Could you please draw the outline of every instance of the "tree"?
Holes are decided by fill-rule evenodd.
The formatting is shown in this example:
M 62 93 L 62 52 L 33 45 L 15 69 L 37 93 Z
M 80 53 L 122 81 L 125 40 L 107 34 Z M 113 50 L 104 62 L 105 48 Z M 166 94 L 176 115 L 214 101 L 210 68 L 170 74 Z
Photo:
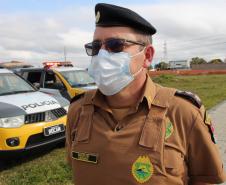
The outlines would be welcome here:
M 169 69 L 169 64 L 164 62 L 160 62 L 160 63 L 155 65 L 155 69 L 160 70 L 165 70 Z
M 207 63 L 206 60 L 202 59 L 204 58 L 195 57 L 193 58 L 192 58 L 190 63 L 191 65 L 196 64 L 206 64 Z
M 219 64 L 224 62 L 220 59 L 212 59 L 212 60 L 208 62 L 211 64 Z

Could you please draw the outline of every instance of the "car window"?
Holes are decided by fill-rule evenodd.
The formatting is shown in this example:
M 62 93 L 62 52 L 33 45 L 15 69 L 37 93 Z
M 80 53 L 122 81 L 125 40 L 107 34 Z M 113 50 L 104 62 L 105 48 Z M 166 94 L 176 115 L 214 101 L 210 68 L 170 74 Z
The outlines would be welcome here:
M 22 77 L 27 80 L 33 84 L 38 85 L 40 85 L 40 81 L 42 72 L 40 71 L 34 71 L 30 72 L 31 71 L 27 72 L 23 72 Z
M 46 72 L 45 77 L 44 88 L 58 89 L 62 89 L 64 88 L 64 84 L 62 82 L 56 74 L 52 72 Z
M 0 74 L 0 95 L 2 95 L 13 94 L 26 92 L 35 91 L 35 89 L 25 81 L 16 75 L 14 74 Z
M 87 85 L 95 84 L 93 79 L 91 78 L 86 70 L 75 70 L 71 71 L 64 71 L 60 72 L 72 87 L 89 86 Z

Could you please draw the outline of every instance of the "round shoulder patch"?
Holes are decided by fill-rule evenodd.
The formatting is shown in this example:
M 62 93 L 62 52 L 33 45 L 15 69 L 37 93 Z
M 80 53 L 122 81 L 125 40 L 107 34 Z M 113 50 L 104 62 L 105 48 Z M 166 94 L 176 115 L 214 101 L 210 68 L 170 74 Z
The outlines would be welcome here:
M 132 168 L 132 173 L 133 177 L 137 180 L 137 182 L 141 183 L 145 183 L 146 182 L 150 179 L 153 174 L 153 166 L 148 156 L 139 156 L 137 160 L 133 163 Z

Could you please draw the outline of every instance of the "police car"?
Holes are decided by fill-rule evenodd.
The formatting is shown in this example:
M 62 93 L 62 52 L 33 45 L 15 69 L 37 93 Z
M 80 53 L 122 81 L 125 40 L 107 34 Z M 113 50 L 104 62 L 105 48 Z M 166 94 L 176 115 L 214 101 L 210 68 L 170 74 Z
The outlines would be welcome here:
M 52 143 L 62 142 L 65 138 L 65 134 L 66 116 L 69 104 L 68 100 L 64 98 L 57 96 L 55 97 L 38 91 L 31 85 L 23 79 L 9 70 L 0 68 L 0 154 L 4 154 L 7 152 L 12 152 L 28 150 L 34 148 L 44 145 Z
M 96 89 L 97 87 L 94 81 L 89 75 L 86 69 L 74 67 L 68 62 L 44 62 L 44 67 L 36 68 L 35 67 L 29 68 L 20 69 L 17 73 L 34 85 L 38 88 L 43 92 L 50 93 L 48 94 L 60 95 L 68 99 L 69 100 L 76 95 L 82 93 L 87 90 Z

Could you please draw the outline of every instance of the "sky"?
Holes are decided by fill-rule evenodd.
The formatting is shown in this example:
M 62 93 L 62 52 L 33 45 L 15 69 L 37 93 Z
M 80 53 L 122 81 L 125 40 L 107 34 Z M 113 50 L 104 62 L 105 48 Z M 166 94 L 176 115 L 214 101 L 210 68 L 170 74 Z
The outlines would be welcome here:
M 88 67 L 91 58 L 86 55 L 84 48 L 84 44 L 92 41 L 93 33 L 95 26 L 95 21 L 94 8 L 96 3 L 104 2 L 126 7 L 131 9 L 141 15 L 147 20 L 157 29 L 157 33 L 153 37 L 153 45 L 155 49 L 155 56 L 153 61 L 153 65 L 163 60 L 169 61 L 172 60 L 189 60 L 194 57 L 201 57 L 208 61 L 212 59 L 219 58 L 223 60 L 226 58 L 226 0 L 129 0 L 120 1 L 118 0 L 105 1 L 89 0 L 0 0 L 0 62 L 5 62 L 13 60 L 24 61 L 36 65 L 41 65 L 42 62 L 55 60 L 60 61 L 64 61 L 64 48 L 66 52 L 66 59 L 73 62 L 77 67 Z

